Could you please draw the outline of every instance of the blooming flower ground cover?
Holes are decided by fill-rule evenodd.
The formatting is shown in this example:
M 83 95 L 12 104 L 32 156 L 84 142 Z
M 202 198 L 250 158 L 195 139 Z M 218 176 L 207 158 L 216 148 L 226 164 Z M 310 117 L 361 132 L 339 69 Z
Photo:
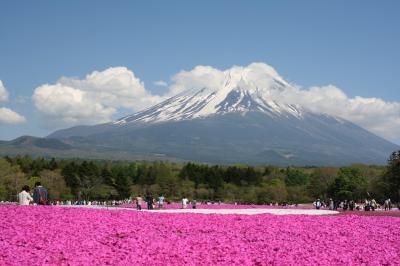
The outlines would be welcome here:
M 266 214 L 258 215 L 231 215 L 173 214 L 127 211 L 123 210 L 111 211 L 97 209 L 65 208 L 50 206 L 0 206 L 0 265 L 168 265 L 400 265 L 400 218 L 390 217 L 374 217 L 347 215 L 317 216 L 295 215 L 279 216 Z

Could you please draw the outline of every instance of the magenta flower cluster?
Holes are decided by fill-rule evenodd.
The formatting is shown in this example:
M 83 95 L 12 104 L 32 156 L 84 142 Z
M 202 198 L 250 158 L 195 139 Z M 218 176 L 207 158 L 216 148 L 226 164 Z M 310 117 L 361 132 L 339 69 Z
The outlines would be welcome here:
M 75 208 L 66 208 L 50 206 L 0 206 L 0 265 L 243 265 L 400 265 L 400 219 L 392 217 L 373 217 L 346 215 L 318 216 L 295 215 L 279 216 L 266 214 L 258 215 L 173 214 L 129 211 L 125 210 L 110 210 Z

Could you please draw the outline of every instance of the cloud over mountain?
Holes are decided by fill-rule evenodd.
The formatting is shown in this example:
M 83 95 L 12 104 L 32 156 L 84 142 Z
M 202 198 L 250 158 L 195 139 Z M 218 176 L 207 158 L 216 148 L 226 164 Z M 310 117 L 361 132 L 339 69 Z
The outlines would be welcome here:
M 62 78 L 55 84 L 45 84 L 35 89 L 33 101 L 38 110 L 53 121 L 60 121 L 64 126 L 80 124 L 92 124 L 110 121 L 120 108 L 128 108 L 133 111 L 137 111 L 155 104 L 168 97 L 193 88 L 223 88 L 228 82 L 232 86 L 245 86 L 257 89 L 275 101 L 290 104 L 294 104 L 311 111 L 341 117 L 357 124 L 383 137 L 394 140 L 400 135 L 400 102 L 388 102 L 378 98 L 350 97 L 342 90 L 332 85 L 303 88 L 286 82 L 274 68 L 264 63 L 253 63 L 246 66 L 234 66 L 228 69 L 222 70 L 209 66 L 198 66 L 188 71 L 181 71 L 173 76 L 169 86 L 163 95 L 154 95 L 147 91 L 142 81 L 134 75 L 132 71 L 124 67 L 116 67 L 107 69 L 103 71 L 94 71 L 83 79 L 71 78 Z M 272 86 L 274 80 L 282 84 L 278 89 Z
M 279 74 L 270 66 L 264 63 L 253 63 L 245 67 L 235 66 L 225 70 L 221 70 L 208 66 L 198 66 L 189 71 L 181 71 L 172 78 L 171 93 L 174 94 L 193 87 L 198 88 L 204 87 L 209 88 L 221 87 L 229 76 L 229 82 L 234 82 L 238 86 L 242 85 L 256 87 L 271 97 L 274 101 L 297 105 L 314 112 L 327 114 L 344 118 L 361 126 L 380 136 L 393 140 L 396 140 L 400 134 L 400 102 L 388 102 L 378 98 L 366 98 L 359 96 L 353 98 L 346 95 L 344 91 L 332 85 L 324 86 L 316 86 L 309 88 L 301 88 L 292 84 L 287 84 Z M 275 79 L 288 85 L 278 90 L 270 87 L 271 79 Z

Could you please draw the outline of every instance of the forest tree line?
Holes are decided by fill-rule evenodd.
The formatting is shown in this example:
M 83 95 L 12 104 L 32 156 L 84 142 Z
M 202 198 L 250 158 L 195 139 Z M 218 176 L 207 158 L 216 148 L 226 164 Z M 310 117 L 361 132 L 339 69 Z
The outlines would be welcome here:
M 374 198 L 381 202 L 388 198 L 395 202 L 400 202 L 400 150 L 391 155 L 386 166 L 362 165 L 353 165 L 345 167 L 292 167 L 235 165 L 227 166 L 192 163 L 105 161 L 81 160 L 62 160 L 38 158 L 33 158 L 28 156 L 4 157 L 0 158 L 0 201 L 16 201 L 16 196 L 24 185 L 29 185 L 32 189 L 35 182 L 40 181 L 49 191 L 49 200 L 101 200 L 126 199 L 133 196 L 151 193 L 155 196 L 163 194 L 170 201 L 180 200 L 184 196 L 200 200 L 261 204 L 273 202 L 304 203 L 313 201 L 317 198 L 324 200 L 331 198 L 338 200 L 361 200 L 367 198 Z

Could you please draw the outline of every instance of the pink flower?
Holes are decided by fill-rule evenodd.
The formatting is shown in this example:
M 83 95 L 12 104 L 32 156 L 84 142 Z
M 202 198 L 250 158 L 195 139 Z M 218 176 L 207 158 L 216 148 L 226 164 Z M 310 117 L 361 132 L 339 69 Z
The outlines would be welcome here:
M 259 215 L 173 214 L 126 211 L 113 211 L 90 209 L 43 206 L 22 207 L 18 206 L 0 206 L 0 265 L 170 265 L 400 265 L 400 219 L 392 217 L 374 217 L 345 215 L 323 216 L 289 215 L 285 216 Z

